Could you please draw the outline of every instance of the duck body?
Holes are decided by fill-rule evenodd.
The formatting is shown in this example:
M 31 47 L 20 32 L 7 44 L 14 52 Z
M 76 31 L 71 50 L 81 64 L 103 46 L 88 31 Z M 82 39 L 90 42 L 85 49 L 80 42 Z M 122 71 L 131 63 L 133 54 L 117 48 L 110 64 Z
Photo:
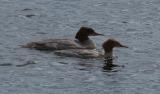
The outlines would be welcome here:
M 73 57 L 86 59 L 97 58 L 102 58 L 103 56 L 103 54 L 102 53 L 97 51 L 98 50 L 93 49 L 95 50 L 89 49 L 70 49 L 68 50 L 59 50 L 54 52 L 56 55 L 69 57 Z
M 33 48 L 39 50 L 61 50 L 64 49 L 62 50 L 67 49 L 81 49 L 85 48 L 80 45 L 81 44 L 76 43 L 76 40 L 66 39 L 47 39 L 45 40 L 34 42 L 29 43 L 23 46 L 23 47 L 28 48 Z
M 79 31 L 77 33 L 75 37 L 75 39 L 71 40 L 73 39 L 48 39 L 40 41 L 27 43 L 28 44 L 21 46 L 25 48 L 30 48 L 40 50 L 59 50 L 74 49 L 95 49 L 96 47 L 95 43 L 87 36 L 94 36 L 101 35 L 103 34 L 99 34 L 95 32 L 92 28 L 86 27 L 81 27 Z

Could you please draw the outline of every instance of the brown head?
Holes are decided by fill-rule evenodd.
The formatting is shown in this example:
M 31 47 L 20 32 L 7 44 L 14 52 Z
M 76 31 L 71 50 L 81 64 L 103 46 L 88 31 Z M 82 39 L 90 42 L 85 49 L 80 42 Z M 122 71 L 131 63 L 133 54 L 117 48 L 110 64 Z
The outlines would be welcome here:
M 108 39 L 108 40 L 104 42 L 102 46 L 105 52 L 105 53 L 109 52 L 113 52 L 112 51 L 114 47 L 118 47 L 129 48 L 126 46 L 121 44 L 121 43 L 114 39 Z
M 100 34 L 96 32 L 91 28 L 87 27 L 81 27 L 77 33 L 75 37 L 77 39 L 81 42 L 88 40 L 90 38 L 87 36 L 95 36 L 102 35 L 104 34 Z

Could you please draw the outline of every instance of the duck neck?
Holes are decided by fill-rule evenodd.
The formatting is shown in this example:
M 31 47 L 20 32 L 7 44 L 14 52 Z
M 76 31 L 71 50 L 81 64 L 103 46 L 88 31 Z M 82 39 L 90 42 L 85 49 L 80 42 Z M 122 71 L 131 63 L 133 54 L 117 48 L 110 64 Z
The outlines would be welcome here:
M 89 38 L 89 37 L 85 35 L 76 35 L 76 40 L 77 38 L 80 42 L 84 42 L 90 39 Z
M 113 59 L 113 50 L 112 52 L 113 49 L 113 48 L 109 50 L 105 50 L 104 58 L 106 63 L 108 64 L 112 64 L 113 62 L 112 63 Z
M 112 57 L 113 55 L 113 48 L 114 47 L 110 46 L 107 45 L 104 49 L 105 53 L 105 57 Z
M 104 57 L 105 55 L 105 59 L 110 58 L 114 57 L 113 56 L 113 52 L 111 51 L 109 52 L 105 52 Z

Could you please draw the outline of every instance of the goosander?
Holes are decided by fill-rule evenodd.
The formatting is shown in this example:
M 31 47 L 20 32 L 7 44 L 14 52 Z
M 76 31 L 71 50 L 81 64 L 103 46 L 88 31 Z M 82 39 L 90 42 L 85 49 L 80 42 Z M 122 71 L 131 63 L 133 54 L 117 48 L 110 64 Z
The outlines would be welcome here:
M 95 43 L 88 37 L 91 36 L 95 36 L 102 35 L 104 34 L 100 34 L 96 32 L 91 28 L 87 27 L 81 27 L 77 33 L 76 32 L 75 40 L 67 39 L 48 39 L 40 41 L 34 42 L 29 43 L 25 45 L 22 45 L 22 47 L 27 48 L 33 48 L 39 50 L 57 50 L 72 49 L 95 49 L 96 47 Z
M 81 58 L 104 58 L 105 60 L 105 62 L 107 62 L 113 59 L 114 59 L 113 54 L 113 48 L 117 47 L 121 47 L 128 48 L 128 47 L 121 44 L 121 43 L 114 39 L 109 39 L 105 41 L 102 45 L 103 49 L 104 49 L 104 53 L 96 51 L 97 50 L 87 49 L 77 49 L 61 50 L 53 52 L 57 55 L 62 56 L 76 57 Z

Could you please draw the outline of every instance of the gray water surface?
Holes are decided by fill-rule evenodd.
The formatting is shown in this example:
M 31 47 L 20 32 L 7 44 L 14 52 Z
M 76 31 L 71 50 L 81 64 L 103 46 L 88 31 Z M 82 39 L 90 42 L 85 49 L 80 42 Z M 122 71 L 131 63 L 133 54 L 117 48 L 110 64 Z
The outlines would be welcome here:
M 160 1 L 158 0 L 0 0 L 0 72 L 0 93 L 3 94 L 159 94 L 160 92 L 160 45 Z M 105 34 L 105 37 L 91 37 L 97 44 L 98 49 L 101 49 L 102 42 L 109 38 L 113 37 L 129 47 L 128 49 L 115 49 L 115 53 L 118 58 L 115 63 L 126 67 L 120 67 L 115 69 L 116 71 L 107 72 L 102 69 L 104 61 L 102 60 L 89 60 L 67 57 L 59 57 L 50 52 L 42 52 L 34 50 L 22 48 L 19 45 L 32 41 L 49 38 L 74 38 L 74 34 L 79 30 L 80 26 L 88 26 L 94 28 L 97 32 Z

